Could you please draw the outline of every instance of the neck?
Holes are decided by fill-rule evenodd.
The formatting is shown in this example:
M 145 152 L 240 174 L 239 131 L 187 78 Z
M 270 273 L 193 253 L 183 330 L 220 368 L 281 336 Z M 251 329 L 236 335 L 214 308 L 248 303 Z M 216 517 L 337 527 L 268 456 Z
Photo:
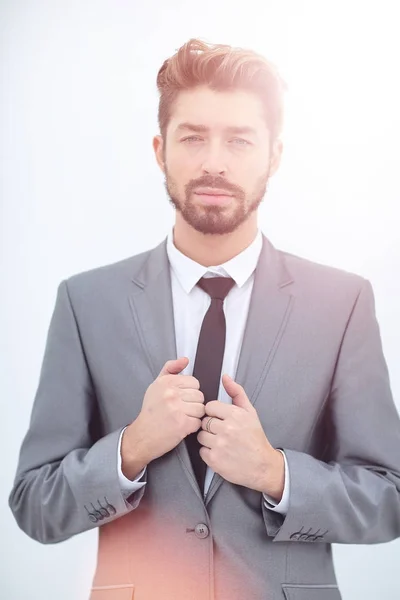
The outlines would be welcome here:
M 258 227 L 256 218 L 250 219 L 237 228 L 234 232 L 227 234 L 220 235 L 204 234 L 194 229 L 190 226 L 181 218 L 179 213 L 177 213 L 176 220 L 173 231 L 173 242 L 177 249 L 196 262 L 204 266 L 219 265 L 224 263 L 236 256 L 248 247 L 254 240 L 257 233 Z

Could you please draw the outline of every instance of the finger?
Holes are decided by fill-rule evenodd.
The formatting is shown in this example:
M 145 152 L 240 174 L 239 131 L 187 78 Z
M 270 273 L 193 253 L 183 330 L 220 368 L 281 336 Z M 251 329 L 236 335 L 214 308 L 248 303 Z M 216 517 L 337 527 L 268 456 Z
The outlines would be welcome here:
M 213 448 L 216 442 L 215 437 L 216 436 L 203 430 L 200 430 L 197 436 L 197 438 L 200 444 L 205 447 L 209 448 Z
M 180 358 L 167 361 L 164 365 L 158 376 L 158 377 L 162 377 L 166 375 L 173 374 L 177 374 L 181 372 L 187 365 L 189 361 L 188 357 L 180 357 Z
M 238 409 L 238 407 L 216 400 L 207 402 L 206 407 L 206 414 L 210 416 L 215 416 L 222 420 L 228 418 L 232 413 L 234 411 Z
M 204 404 L 196 402 L 189 402 L 184 405 L 184 411 L 187 416 L 195 417 L 201 419 L 204 417 Z
M 185 389 L 199 389 L 200 385 L 199 380 L 192 376 L 188 375 L 175 375 L 170 379 L 171 385 Z
M 214 417 L 210 425 L 210 429 L 209 433 L 216 435 L 218 433 L 222 430 L 222 420 L 218 419 L 219 418 Z M 207 415 L 206 414 L 202 420 L 202 429 L 206 431 L 207 431 L 207 425 L 211 417 Z
M 180 392 L 180 397 L 183 401 L 188 402 L 193 402 L 200 403 L 204 404 L 204 397 L 203 393 L 199 390 L 191 389 L 185 389 Z
M 215 471 L 216 473 L 215 466 L 212 467 L 212 458 L 211 452 L 213 451 L 209 448 L 205 446 L 201 446 L 199 453 L 203 461 Z
M 187 422 L 188 426 L 187 431 L 187 435 L 190 433 L 194 433 L 200 430 L 201 428 L 201 421 L 197 418 L 189 416 L 187 416 Z

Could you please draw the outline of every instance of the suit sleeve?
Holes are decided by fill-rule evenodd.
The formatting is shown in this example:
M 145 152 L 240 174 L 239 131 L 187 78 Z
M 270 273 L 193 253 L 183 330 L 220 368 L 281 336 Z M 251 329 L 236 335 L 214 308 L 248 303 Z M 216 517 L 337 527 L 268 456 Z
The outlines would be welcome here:
M 9 498 L 9 505 L 19 527 L 30 537 L 42 543 L 56 543 L 125 515 L 137 507 L 144 493 L 144 485 L 126 501 L 121 491 L 116 460 L 120 435 L 122 428 L 103 437 L 96 434 L 97 410 L 96 398 L 69 295 L 67 281 L 62 281 L 58 287 L 55 305 L 50 323 L 37 391 L 35 396 L 28 430 L 22 442 L 14 483 Z
M 331 392 L 324 410 L 325 426 L 325 448 L 322 461 L 309 454 L 284 448 L 291 479 L 289 505 L 286 517 L 276 516 L 274 521 L 269 520 L 267 528 L 274 541 L 293 541 L 360 544 L 370 544 L 390 541 L 400 536 L 400 420 L 391 393 L 387 366 L 383 354 L 379 329 L 375 314 L 374 296 L 370 282 L 363 279 L 363 285 L 355 303 L 343 337 L 331 386 Z

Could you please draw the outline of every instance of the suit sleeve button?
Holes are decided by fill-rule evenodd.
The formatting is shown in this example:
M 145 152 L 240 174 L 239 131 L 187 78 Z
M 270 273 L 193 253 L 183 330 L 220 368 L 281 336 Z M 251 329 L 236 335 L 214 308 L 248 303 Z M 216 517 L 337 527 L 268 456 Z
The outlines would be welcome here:
M 91 521 L 95 523 L 99 522 L 98 521 L 98 519 L 94 513 L 89 513 L 88 516 L 90 520 Z

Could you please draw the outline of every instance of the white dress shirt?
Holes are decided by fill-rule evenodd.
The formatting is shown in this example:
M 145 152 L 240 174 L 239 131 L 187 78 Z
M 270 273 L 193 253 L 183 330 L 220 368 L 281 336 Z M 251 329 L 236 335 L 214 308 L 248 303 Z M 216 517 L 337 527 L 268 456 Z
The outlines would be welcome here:
M 206 267 L 192 260 L 177 249 L 173 241 L 173 227 L 167 237 L 167 250 L 170 266 L 173 305 L 177 353 L 177 357 L 187 356 L 190 361 L 181 374 L 192 375 L 199 336 L 202 323 L 211 301 L 210 295 L 196 285 L 200 278 L 217 276 L 230 277 L 236 282 L 224 300 L 224 311 L 226 322 L 226 340 L 221 375 L 225 373 L 235 379 L 236 372 L 250 301 L 254 280 L 254 273 L 262 246 L 262 235 L 260 229 L 251 244 L 243 251 L 222 265 Z M 266 494 L 263 494 L 266 508 L 286 515 L 288 507 L 290 482 L 288 467 L 285 455 L 281 450 L 284 457 L 285 469 L 285 484 L 282 498 L 279 504 Z M 118 453 L 118 471 L 122 493 L 125 499 L 147 483 L 139 480 L 144 476 L 146 466 L 133 482 L 122 474 L 120 448 L 122 435 L 121 431 Z M 232 405 L 232 400 L 225 390 L 221 378 L 218 396 L 219 401 Z M 204 495 L 206 494 L 214 473 L 207 465 L 204 488 Z

